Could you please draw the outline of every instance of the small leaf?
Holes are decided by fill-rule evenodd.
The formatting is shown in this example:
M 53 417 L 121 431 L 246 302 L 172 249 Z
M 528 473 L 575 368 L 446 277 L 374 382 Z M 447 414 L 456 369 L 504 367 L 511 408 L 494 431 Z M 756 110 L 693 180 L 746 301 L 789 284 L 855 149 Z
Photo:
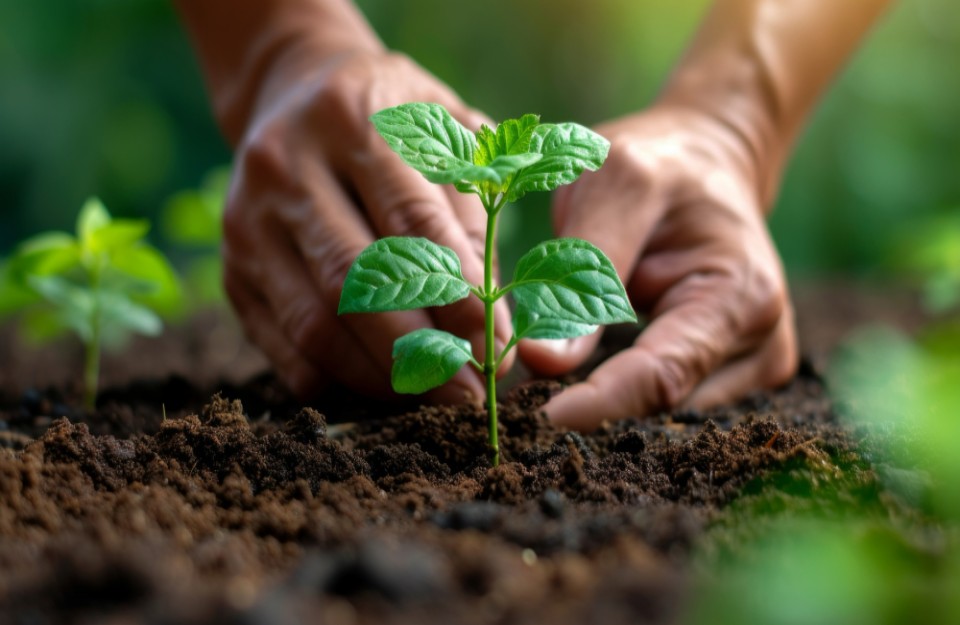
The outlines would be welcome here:
M 602 325 L 637 320 L 624 288 L 610 260 L 595 246 L 581 239 L 563 238 L 540 243 L 518 261 L 515 271 L 515 279 L 511 287 L 519 314 L 529 315 L 529 319 L 546 318 L 568 321 L 588 325 Z
M 361 253 L 348 271 L 342 291 L 338 314 L 354 312 L 380 312 L 411 309 L 450 304 L 466 297 L 470 291 L 470 286 L 462 277 L 460 261 L 453 250 L 436 244 L 424 238 L 408 237 L 387 237 L 372 244 Z
M 158 336 L 162 330 L 163 324 L 158 315 L 148 308 L 135 302 L 122 292 L 110 291 L 101 291 L 99 301 L 101 325 L 104 340 L 115 344 L 121 342 L 129 331 L 147 336 Z
M 599 329 L 597 324 L 585 324 L 557 318 L 539 315 L 528 307 L 517 308 L 513 318 L 514 332 L 516 339 L 558 339 L 573 338 L 590 334 Z
M 141 220 L 117 219 L 103 225 L 90 233 L 87 239 L 86 248 L 91 253 L 103 253 L 112 254 L 117 251 L 132 246 L 141 240 L 150 229 L 149 221 Z
M 64 326 L 74 330 L 84 343 L 92 342 L 94 333 L 93 321 L 96 304 L 92 292 L 71 283 L 64 278 L 57 276 L 30 276 L 28 280 L 29 286 L 39 294 L 56 309 L 58 317 Z
M 111 222 L 111 216 L 102 203 L 98 198 L 92 197 L 87 200 L 83 206 L 78 216 L 76 228 L 79 241 L 84 250 L 88 248 L 90 244 L 90 239 L 94 232 Z
M 514 201 L 530 191 L 550 191 L 560 186 L 573 182 L 586 170 L 595 171 L 602 165 L 609 151 L 609 142 L 598 134 L 582 126 L 572 123 L 542 124 L 536 127 L 532 135 L 528 151 L 542 154 L 543 158 L 538 162 L 524 169 L 513 182 L 508 199 Z
M 483 125 L 477 135 L 477 148 L 474 154 L 474 163 L 478 165 L 487 165 L 491 163 L 499 156 L 525 154 L 530 152 L 529 148 L 534 131 L 539 124 L 539 116 L 532 114 L 528 114 L 518 119 L 511 119 L 505 120 L 499 124 L 495 132 Z
M 51 232 L 40 234 L 31 238 L 21 244 L 9 261 L 10 278 L 22 286 L 26 285 L 28 275 L 49 275 L 62 273 L 80 263 L 80 250 L 75 238 L 65 233 Z
M 379 111 L 370 118 L 377 130 L 394 152 L 398 154 L 405 163 L 419 172 L 433 183 L 453 183 L 460 179 L 454 172 L 473 166 L 473 157 L 476 141 L 474 134 L 457 122 L 444 107 L 438 104 L 417 102 L 409 103 Z
M 398 339 L 393 348 L 392 386 L 397 393 L 412 394 L 419 394 L 441 385 L 454 376 L 461 367 L 472 359 L 471 347 L 469 342 L 446 332 L 428 328 L 424 328 L 412 332 Z
M 182 290 L 175 271 L 160 251 L 148 244 L 139 244 L 116 252 L 111 258 L 107 276 L 114 280 L 117 273 L 134 280 L 118 281 L 118 289 L 121 283 L 126 287 L 119 289 L 129 292 L 130 298 L 165 315 L 172 314 L 178 310 L 182 301 Z

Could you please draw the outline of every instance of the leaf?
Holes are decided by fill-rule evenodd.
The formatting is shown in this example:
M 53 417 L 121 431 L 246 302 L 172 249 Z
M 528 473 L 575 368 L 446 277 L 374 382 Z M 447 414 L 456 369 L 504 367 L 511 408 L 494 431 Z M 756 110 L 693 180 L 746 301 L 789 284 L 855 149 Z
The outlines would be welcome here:
M 50 232 L 36 235 L 21 244 L 9 261 L 10 278 L 22 286 L 27 285 L 27 276 L 32 275 L 49 275 L 61 273 L 78 264 L 80 260 L 80 250 L 75 238 L 68 234 L 57 232 Z
M 129 298 L 125 293 L 113 291 L 100 291 L 99 296 L 99 306 L 101 329 L 105 342 L 115 344 L 122 342 L 129 331 L 148 336 L 158 336 L 162 330 L 163 324 L 158 315 L 145 306 L 138 304 Z
M 93 324 L 94 312 L 96 304 L 92 292 L 71 283 L 64 278 L 57 276 L 30 276 L 28 280 L 29 285 L 57 310 L 57 315 L 64 327 L 72 329 L 86 345 L 93 340 L 94 331 Z
M 118 287 L 127 292 L 133 300 L 146 305 L 164 315 L 176 312 L 182 303 L 182 290 L 175 271 L 160 251 L 148 244 L 140 244 L 119 251 L 111 257 L 107 278 L 116 280 L 117 273 L 134 280 L 118 281 Z
M 516 339 L 558 339 L 573 338 L 590 334 L 599 329 L 597 324 L 587 324 L 546 316 L 539 315 L 528 307 L 517 308 L 513 318 L 514 332 Z
M 424 238 L 406 237 L 387 237 L 372 244 L 359 255 L 347 273 L 337 314 L 356 312 L 378 312 L 415 309 L 424 307 L 450 304 L 466 297 L 470 291 L 470 286 L 462 277 L 460 261 L 453 250 L 436 244 Z
M 532 114 L 528 114 L 518 119 L 511 119 L 505 120 L 499 124 L 495 132 L 483 125 L 477 135 L 477 148 L 474 153 L 474 163 L 478 165 L 487 165 L 491 163 L 499 156 L 524 154 L 529 152 L 531 140 L 534 130 L 539 126 L 539 116 Z
M 454 376 L 461 367 L 472 359 L 470 342 L 443 331 L 427 328 L 423 328 L 412 332 L 398 339 L 393 348 L 392 386 L 397 393 L 412 394 L 419 394 L 441 385 Z
M 86 240 L 85 249 L 94 254 L 104 253 L 111 254 L 132 246 L 139 242 L 149 230 L 150 226 L 147 220 L 139 220 L 119 219 L 108 222 L 90 233 Z
M 461 179 L 457 173 L 473 166 L 473 155 L 476 143 L 474 135 L 455 120 L 445 108 L 438 104 L 415 102 L 382 110 L 373 115 L 370 120 L 393 151 L 397 153 L 405 163 L 419 172 L 433 183 L 452 183 Z
M 595 246 L 584 240 L 572 238 L 563 238 L 540 243 L 521 258 L 516 265 L 514 282 L 509 287 L 513 292 L 518 314 L 528 315 L 530 320 L 545 318 L 567 321 L 588 325 L 602 325 L 614 323 L 638 321 L 628 299 L 624 288 L 610 260 Z
M 609 142 L 598 134 L 582 126 L 573 123 L 543 124 L 536 127 L 531 138 L 529 150 L 544 155 L 541 160 L 523 170 L 513 182 L 507 200 L 514 201 L 530 191 L 550 191 L 560 186 L 573 182 L 586 170 L 595 171 L 602 165 L 609 151 Z
M 82 248 L 87 249 L 90 245 L 90 239 L 94 232 L 100 229 L 111 221 L 111 216 L 102 203 L 98 198 L 93 197 L 86 200 L 78 216 L 76 228 L 78 238 Z

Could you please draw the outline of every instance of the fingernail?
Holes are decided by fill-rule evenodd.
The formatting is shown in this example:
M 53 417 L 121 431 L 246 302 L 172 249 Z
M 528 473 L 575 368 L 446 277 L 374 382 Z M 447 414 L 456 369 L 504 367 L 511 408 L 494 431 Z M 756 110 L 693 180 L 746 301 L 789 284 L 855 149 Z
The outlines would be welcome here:
M 537 339 L 532 342 L 538 346 L 547 351 L 559 356 L 565 355 L 573 352 L 576 344 L 576 339 Z

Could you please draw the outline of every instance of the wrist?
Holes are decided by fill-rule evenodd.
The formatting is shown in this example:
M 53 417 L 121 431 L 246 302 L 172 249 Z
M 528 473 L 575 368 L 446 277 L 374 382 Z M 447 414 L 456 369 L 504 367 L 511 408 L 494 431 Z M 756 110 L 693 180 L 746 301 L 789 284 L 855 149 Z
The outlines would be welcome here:
M 761 64 L 749 55 L 733 52 L 730 57 L 714 56 L 703 61 L 685 63 L 676 71 L 655 103 L 656 108 L 683 110 L 700 117 L 707 126 L 712 126 L 712 135 L 732 150 L 747 176 L 755 183 L 758 202 L 768 213 L 775 199 L 790 139 L 784 131 L 781 121 L 782 108 L 775 89 Z
M 346 0 L 291 0 L 280 3 L 242 3 L 236 6 L 232 0 L 177 0 L 178 7 L 198 55 L 219 125 L 230 143 L 236 145 L 257 114 L 293 86 L 354 54 L 383 53 L 386 49 L 354 5 Z

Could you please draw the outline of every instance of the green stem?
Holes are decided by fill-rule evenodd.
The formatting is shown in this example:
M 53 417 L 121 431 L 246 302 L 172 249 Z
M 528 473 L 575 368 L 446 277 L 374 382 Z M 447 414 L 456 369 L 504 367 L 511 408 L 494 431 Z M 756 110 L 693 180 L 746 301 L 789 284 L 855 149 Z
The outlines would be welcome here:
M 91 340 L 85 347 L 84 382 L 85 393 L 84 396 L 84 404 L 87 409 L 92 410 L 96 407 L 96 399 L 98 387 L 100 358 L 100 329 L 99 310 L 95 309 L 95 318 L 93 321 L 93 331 Z
M 90 284 L 94 302 L 91 313 L 91 333 L 90 340 L 85 345 L 84 374 L 84 407 L 90 410 L 95 409 L 99 381 L 101 330 L 101 315 L 100 296 L 101 267 L 97 258 L 89 267 L 90 277 Z
M 489 450 L 492 466 L 499 466 L 499 456 L 496 383 L 497 360 L 495 350 L 495 330 L 494 307 L 496 299 L 494 295 L 493 274 L 494 245 L 497 211 L 493 206 L 487 205 L 487 221 L 484 262 L 484 281 L 485 335 L 486 347 L 483 371 L 486 379 L 486 385 L 488 409 Z

